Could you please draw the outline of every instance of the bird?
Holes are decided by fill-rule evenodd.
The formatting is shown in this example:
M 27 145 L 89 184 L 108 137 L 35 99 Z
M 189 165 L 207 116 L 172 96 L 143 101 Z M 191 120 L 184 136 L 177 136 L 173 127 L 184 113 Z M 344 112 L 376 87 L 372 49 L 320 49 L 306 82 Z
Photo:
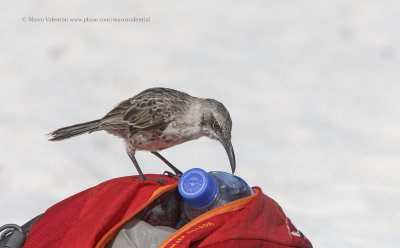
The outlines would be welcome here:
M 183 173 L 174 166 L 158 152 L 182 143 L 203 137 L 207 137 L 220 142 L 224 148 L 229 158 L 232 174 L 234 174 L 236 167 L 236 160 L 231 140 L 232 120 L 228 111 L 222 103 L 213 99 L 195 97 L 180 91 L 168 88 L 155 87 L 147 89 L 132 97 L 121 102 L 110 111 L 102 118 L 95 120 L 58 129 L 50 133 L 50 141 L 58 141 L 86 133 L 90 133 L 102 130 L 121 138 L 125 141 L 125 148 L 128 155 L 135 167 L 142 182 L 147 179 L 144 175 L 135 157 L 136 150 L 148 151 L 155 155 L 170 167 L 174 172 L 178 179 Z

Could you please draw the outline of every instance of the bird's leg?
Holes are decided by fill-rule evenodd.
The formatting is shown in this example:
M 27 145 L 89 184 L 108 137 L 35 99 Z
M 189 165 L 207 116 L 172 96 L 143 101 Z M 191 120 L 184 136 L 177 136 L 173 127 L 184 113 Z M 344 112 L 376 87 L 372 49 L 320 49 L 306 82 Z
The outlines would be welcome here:
M 153 154 L 159 158 L 165 163 L 174 171 L 176 175 L 175 174 L 175 178 L 179 179 L 180 177 L 183 173 L 178 169 L 174 166 L 167 160 L 161 155 L 157 152 L 153 151 L 152 154 Z
M 126 146 L 126 150 L 128 155 L 133 163 L 139 174 L 141 180 L 143 181 L 147 180 L 139 166 L 137 161 L 134 155 L 135 155 L 135 150 L 130 146 L 132 145 L 128 144 Z

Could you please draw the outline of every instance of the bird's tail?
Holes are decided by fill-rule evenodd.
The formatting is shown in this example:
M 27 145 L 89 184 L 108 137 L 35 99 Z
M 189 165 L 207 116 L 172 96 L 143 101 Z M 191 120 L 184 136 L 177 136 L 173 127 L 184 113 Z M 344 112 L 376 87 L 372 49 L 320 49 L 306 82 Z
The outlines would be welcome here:
M 99 129 L 99 125 L 101 120 L 96 120 L 88 122 L 74 125 L 58 129 L 47 135 L 51 136 L 50 141 L 56 141 L 65 139 L 85 133 L 90 132 L 98 131 Z

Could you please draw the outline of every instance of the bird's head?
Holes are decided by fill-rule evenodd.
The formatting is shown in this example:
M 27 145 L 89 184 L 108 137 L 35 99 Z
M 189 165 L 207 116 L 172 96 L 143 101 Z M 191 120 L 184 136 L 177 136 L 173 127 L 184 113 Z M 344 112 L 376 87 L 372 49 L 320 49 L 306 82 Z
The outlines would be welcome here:
M 231 143 L 231 139 L 232 121 L 230 115 L 228 111 L 223 104 L 213 99 L 207 99 L 203 100 L 206 101 L 205 108 L 201 117 L 201 130 L 204 136 L 217 140 L 222 144 L 226 151 L 231 165 L 232 173 L 235 173 L 236 164 L 234 151 Z

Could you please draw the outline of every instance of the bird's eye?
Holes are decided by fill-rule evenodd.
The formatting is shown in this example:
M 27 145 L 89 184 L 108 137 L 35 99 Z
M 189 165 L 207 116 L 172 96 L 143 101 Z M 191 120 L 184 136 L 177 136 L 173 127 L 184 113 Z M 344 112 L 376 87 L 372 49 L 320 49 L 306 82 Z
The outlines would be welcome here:
M 220 126 L 218 122 L 217 121 L 213 123 L 213 128 L 218 130 L 219 128 L 220 130 Z

